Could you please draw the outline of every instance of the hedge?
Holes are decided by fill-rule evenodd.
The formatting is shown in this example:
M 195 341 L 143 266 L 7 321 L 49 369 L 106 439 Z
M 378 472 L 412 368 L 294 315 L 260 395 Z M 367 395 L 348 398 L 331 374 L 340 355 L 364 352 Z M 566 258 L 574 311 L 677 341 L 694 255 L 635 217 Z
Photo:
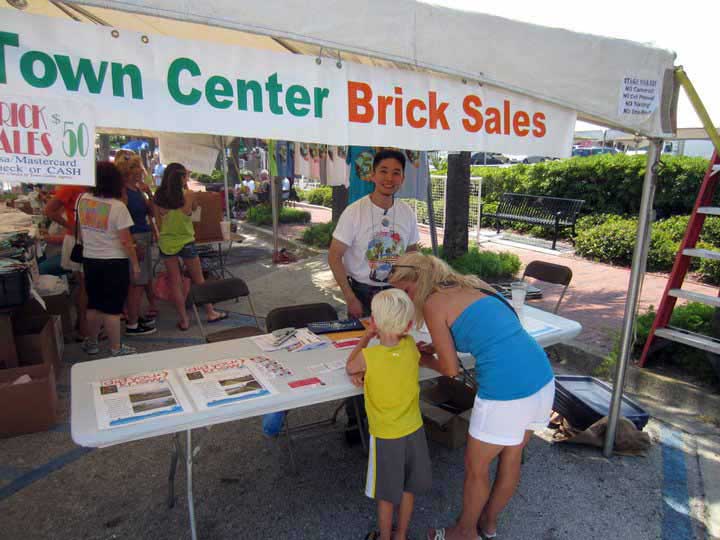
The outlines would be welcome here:
M 328 186 L 320 186 L 322 187 L 315 188 L 303 193 L 307 196 L 307 201 L 311 204 L 332 208 L 332 187 Z
M 451 267 L 462 274 L 473 274 L 487 281 L 512 278 L 519 272 L 521 265 L 520 259 L 517 255 L 507 252 L 496 252 L 480 250 L 473 245 L 465 254 L 460 257 L 448 262 Z M 431 255 L 433 251 L 429 248 L 421 248 L 422 253 Z M 442 245 L 439 248 L 439 256 L 444 259 Z
M 336 223 L 332 222 L 312 225 L 304 230 L 301 238 L 303 242 L 316 247 L 323 248 L 329 248 Z
M 268 205 L 258 205 L 249 208 L 246 214 L 246 220 L 251 223 L 258 225 L 268 225 L 272 224 L 272 208 Z M 279 220 L 280 223 L 308 223 L 312 217 L 309 212 L 297 209 L 283 207 L 280 211 Z

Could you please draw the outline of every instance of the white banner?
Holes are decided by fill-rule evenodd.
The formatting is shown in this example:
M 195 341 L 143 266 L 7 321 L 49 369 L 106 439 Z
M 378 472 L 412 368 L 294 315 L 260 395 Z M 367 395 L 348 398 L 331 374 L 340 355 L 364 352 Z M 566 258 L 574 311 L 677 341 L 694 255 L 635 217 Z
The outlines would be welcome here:
M 95 165 L 94 154 L 95 134 L 94 113 L 87 104 L 68 99 L 58 100 L 45 96 L 24 97 L 17 95 L 5 95 L 0 86 L 0 182 L 14 182 L 95 185 Z
M 0 91 L 33 97 L 70 96 L 93 104 L 99 128 L 125 128 L 184 133 L 202 133 L 342 145 L 392 146 L 414 150 L 479 150 L 564 157 L 570 155 L 575 118 L 575 112 L 496 89 L 399 69 L 392 70 L 343 62 L 341 68 L 327 58 L 319 66 L 313 57 L 242 48 L 201 41 L 183 41 L 161 36 L 144 36 L 134 32 L 41 17 L 10 11 L 0 20 Z
M 218 155 L 219 149 L 197 144 L 189 141 L 181 135 L 166 134 L 159 137 L 160 157 L 161 163 L 168 164 L 175 162 L 181 163 L 190 171 L 210 175 L 214 170 Z

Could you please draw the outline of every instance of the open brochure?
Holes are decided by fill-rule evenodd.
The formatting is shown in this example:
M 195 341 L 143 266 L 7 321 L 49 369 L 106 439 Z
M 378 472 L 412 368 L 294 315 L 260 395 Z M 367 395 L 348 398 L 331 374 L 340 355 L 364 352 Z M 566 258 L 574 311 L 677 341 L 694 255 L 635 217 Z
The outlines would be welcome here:
M 271 352 L 281 350 L 285 350 L 295 352 L 310 350 L 324 347 L 329 345 L 329 341 L 317 335 L 305 328 L 301 328 L 296 330 L 295 334 L 290 339 L 278 344 L 273 334 L 267 334 L 256 336 L 251 338 L 260 349 L 264 352 Z
M 112 378 L 93 383 L 93 392 L 96 408 L 98 425 L 101 430 L 145 421 L 162 416 L 186 413 L 192 408 L 176 390 L 178 383 L 171 372 L 164 370 L 154 372 L 147 372 L 129 376 Z
M 192 399 L 199 410 L 205 410 L 216 407 L 258 398 L 272 394 L 274 390 L 254 368 L 251 361 L 240 358 L 209 362 L 178 369 L 180 376 Z

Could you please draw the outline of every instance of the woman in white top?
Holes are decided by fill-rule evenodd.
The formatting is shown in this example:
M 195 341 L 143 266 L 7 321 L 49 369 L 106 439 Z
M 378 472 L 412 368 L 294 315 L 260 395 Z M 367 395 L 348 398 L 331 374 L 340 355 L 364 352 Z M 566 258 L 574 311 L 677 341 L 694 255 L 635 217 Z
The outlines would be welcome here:
M 98 338 L 101 327 L 104 327 L 109 339 L 111 356 L 134 354 L 136 349 L 121 344 L 121 316 L 127 296 L 130 277 L 138 278 L 140 269 L 130 228 L 134 224 L 126 205 L 121 201 L 124 183 L 121 173 L 111 162 L 99 162 L 96 166 L 96 184 L 91 193 L 82 195 L 78 200 L 77 205 L 80 242 L 83 246 L 84 279 L 88 297 L 88 337 L 83 344 L 83 350 L 90 355 L 99 353 Z

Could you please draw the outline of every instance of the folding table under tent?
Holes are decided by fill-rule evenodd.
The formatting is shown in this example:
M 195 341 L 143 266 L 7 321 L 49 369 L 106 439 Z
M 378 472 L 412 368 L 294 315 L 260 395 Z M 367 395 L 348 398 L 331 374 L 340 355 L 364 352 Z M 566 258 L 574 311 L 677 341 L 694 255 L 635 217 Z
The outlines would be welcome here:
M 674 134 L 678 87 L 675 76 L 674 53 L 643 44 L 533 25 L 498 17 L 449 9 L 410 0 L 351 2 L 316 0 L 310 5 L 289 0 L 238 3 L 232 0 L 177 2 L 173 0 L 105 0 L 69 2 L 42 0 L 7 0 L 0 4 L 0 101 L 17 95 L 38 101 L 59 99 L 83 109 L 97 128 L 233 136 L 241 130 L 244 136 L 325 144 L 391 146 L 415 150 L 492 151 L 569 157 L 575 118 L 651 139 L 623 329 L 622 341 L 605 452 L 611 454 L 633 325 L 647 253 L 650 214 L 661 141 Z

